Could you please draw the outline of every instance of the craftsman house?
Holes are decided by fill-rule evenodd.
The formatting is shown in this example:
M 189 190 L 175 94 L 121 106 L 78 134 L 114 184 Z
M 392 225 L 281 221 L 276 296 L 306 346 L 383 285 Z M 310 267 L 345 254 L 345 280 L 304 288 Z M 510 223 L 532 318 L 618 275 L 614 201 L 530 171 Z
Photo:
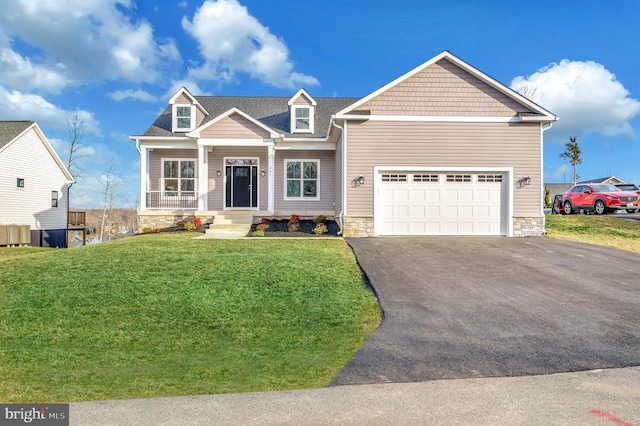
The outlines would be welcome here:
M 140 153 L 140 227 L 166 226 L 191 215 L 215 221 L 216 217 L 238 214 L 273 217 L 328 215 L 335 218 L 345 236 L 419 235 L 494 235 L 517 236 L 541 235 L 545 229 L 542 208 L 542 132 L 558 117 L 445 50 L 430 60 L 363 98 L 316 97 L 302 88 L 290 97 L 238 97 L 196 96 L 183 87 L 170 100 L 166 109 L 143 135 L 132 136 Z

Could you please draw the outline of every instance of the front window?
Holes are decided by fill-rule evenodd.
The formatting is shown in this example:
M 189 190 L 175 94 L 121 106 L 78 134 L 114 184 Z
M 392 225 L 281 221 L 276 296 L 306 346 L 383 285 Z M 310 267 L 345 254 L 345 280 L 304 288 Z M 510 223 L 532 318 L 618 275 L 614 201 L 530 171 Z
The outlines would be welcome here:
M 286 194 L 285 199 L 319 199 L 319 160 L 285 160 L 285 169 L 286 177 L 285 181 L 286 187 Z
M 189 105 L 185 106 L 181 106 L 177 105 L 175 108 L 175 130 L 190 130 L 193 128 L 192 123 L 192 113 L 193 107 Z
M 163 191 L 165 196 L 173 197 L 181 195 L 184 196 L 195 196 L 196 160 L 185 160 L 169 159 L 163 161 Z
M 52 191 L 51 196 L 51 206 L 54 207 L 58 207 L 58 203 L 59 199 L 58 191 Z

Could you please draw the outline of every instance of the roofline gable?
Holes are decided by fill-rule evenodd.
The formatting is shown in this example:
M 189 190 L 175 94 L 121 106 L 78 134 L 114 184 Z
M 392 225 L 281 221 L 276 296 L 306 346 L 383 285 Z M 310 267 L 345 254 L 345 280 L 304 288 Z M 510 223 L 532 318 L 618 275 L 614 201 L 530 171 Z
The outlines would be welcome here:
M 29 131 L 33 129 L 36 134 L 43 144 L 64 175 L 67 179 L 68 183 L 75 183 L 75 180 L 66 167 L 52 146 L 43 132 L 35 121 L 34 122 L 17 135 L 8 143 L 1 148 L 0 149 L 0 153 L 18 140 L 23 136 Z
M 308 98 L 311 103 L 312 106 L 317 106 L 317 102 L 308 94 L 304 88 L 300 88 L 298 92 L 288 100 L 288 106 L 292 106 L 294 100 L 302 95 L 303 95 L 307 98 Z
M 428 67 L 441 60 L 446 59 L 466 71 L 495 89 L 528 108 L 542 115 L 542 117 L 535 117 L 545 119 L 539 121 L 555 121 L 559 118 L 549 111 L 484 73 L 446 50 L 373 92 L 344 109 L 335 114 L 338 116 L 345 115 L 379 95 L 404 81 Z
M 238 114 L 265 130 L 269 132 L 272 138 L 279 138 L 283 135 L 271 128 L 267 126 L 258 120 L 236 107 L 234 107 L 223 113 L 219 115 L 210 121 L 201 126 L 186 134 L 189 137 L 196 138 L 200 138 L 201 132 L 209 127 L 222 120 L 234 114 Z
M 205 115 L 205 116 L 209 115 L 208 111 L 204 108 L 196 98 L 196 97 L 191 94 L 183 85 L 170 99 L 169 102 L 170 105 L 174 105 L 179 96 L 183 94 L 186 96 L 191 99 L 192 103 L 198 107 Z

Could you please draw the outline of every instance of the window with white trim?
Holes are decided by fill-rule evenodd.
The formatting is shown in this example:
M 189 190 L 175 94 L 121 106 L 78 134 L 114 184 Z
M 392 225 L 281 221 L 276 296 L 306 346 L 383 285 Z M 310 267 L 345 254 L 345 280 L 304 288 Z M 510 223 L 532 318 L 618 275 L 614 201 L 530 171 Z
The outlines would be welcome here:
M 163 159 L 162 180 L 163 196 L 167 197 L 188 196 L 192 197 L 195 196 L 196 180 L 196 159 Z
M 298 199 L 313 200 L 318 200 L 320 196 L 319 177 L 320 160 L 285 160 L 285 199 L 292 200 Z
M 59 195 L 58 191 L 52 191 L 51 194 L 51 207 L 58 207 Z
M 173 105 L 173 118 L 174 116 L 173 129 L 175 131 L 188 131 L 192 130 L 195 126 L 195 107 L 192 105 Z
M 292 106 L 291 116 L 292 114 L 291 127 L 292 133 L 313 133 L 314 121 L 314 114 L 313 107 L 309 106 Z

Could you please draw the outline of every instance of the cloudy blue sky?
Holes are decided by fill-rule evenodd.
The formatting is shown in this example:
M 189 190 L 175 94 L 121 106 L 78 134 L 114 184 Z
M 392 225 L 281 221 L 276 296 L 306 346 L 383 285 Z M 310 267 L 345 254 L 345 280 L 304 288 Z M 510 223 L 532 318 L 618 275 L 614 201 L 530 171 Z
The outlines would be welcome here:
M 130 136 L 144 133 L 177 89 L 184 84 L 193 94 L 291 96 L 302 85 L 314 96 L 364 96 L 446 49 L 508 86 L 536 88 L 532 98 L 561 118 L 545 136 L 544 172 L 546 182 L 570 182 L 571 170 L 559 157 L 569 136 L 577 136 L 584 155 L 578 174 L 585 179 L 613 175 L 640 184 L 640 1 L 473 1 L 275 0 L 271 1 L 201 0 L 166 1 L 152 0 L 11 0 L 0 9 L 0 120 L 36 120 L 64 159 L 67 155 L 64 141 L 68 118 L 76 115 L 86 123 L 87 156 L 82 159 L 79 181 L 72 189 L 72 206 L 84 208 L 100 207 L 100 177 L 110 159 L 116 164 L 113 170 L 122 182 L 121 205 L 135 205 L 138 194 L 138 155 Z

